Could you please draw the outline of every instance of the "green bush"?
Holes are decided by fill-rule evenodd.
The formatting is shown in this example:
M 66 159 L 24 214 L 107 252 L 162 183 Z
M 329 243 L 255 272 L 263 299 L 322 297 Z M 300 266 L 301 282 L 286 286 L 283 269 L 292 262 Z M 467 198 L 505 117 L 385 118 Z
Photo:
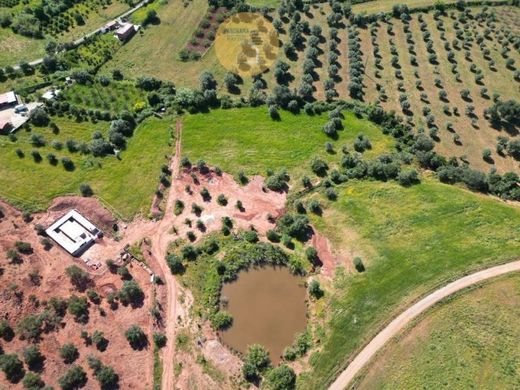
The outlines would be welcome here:
M 63 376 L 59 378 L 58 382 L 63 390 L 70 390 L 77 389 L 82 387 L 86 384 L 87 380 L 87 376 L 81 366 L 75 365 L 66 372 Z
M 5 354 L 0 356 L 0 368 L 4 373 L 8 381 L 12 383 L 16 383 L 20 381 L 25 375 L 25 371 L 23 367 L 23 363 L 20 360 L 16 354 Z
M 146 334 L 144 332 L 140 327 L 136 325 L 132 325 L 125 333 L 125 337 L 133 349 L 141 349 L 145 347 L 148 343 Z
M 62 359 L 64 363 L 69 364 L 74 362 L 79 356 L 79 352 L 75 345 L 71 343 L 67 343 L 62 346 L 59 350 L 59 354 Z
M 283 364 L 269 371 L 266 380 L 266 388 L 273 390 L 290 390 L 296 388 L 296 374 L 292 368 L 284 364 Z
M 353 259 L 353 263 L 355 267 L 358 272 L 363 272 L 365 271 L 365 267 L 363 263 L 361 258 L 360 257 L 356 257 Z
M 217 330 L 223 330 L 229 328 L 232 324 L 233 320 L 232 316 L 228 313 L 224 311 L 219 311 L 212 315 L 211 319 L 212 327 Z

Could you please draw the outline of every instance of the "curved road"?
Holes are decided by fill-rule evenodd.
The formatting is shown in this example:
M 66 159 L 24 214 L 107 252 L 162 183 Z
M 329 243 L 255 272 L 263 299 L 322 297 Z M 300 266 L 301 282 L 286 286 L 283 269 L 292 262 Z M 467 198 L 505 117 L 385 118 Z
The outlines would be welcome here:
M 461 278 L 433 292 L 414 304 L 398 316 L 370 341 L 339 376 L 329 388 L 329 390 L 344 390 L 360 371 L 389 340 L 397 334 L 416 317 L 443 299 L 463 289 L 492 278 L 512 272 L 520 271 L 520 261 L 516 261 L 489 268 L 469 275 Z

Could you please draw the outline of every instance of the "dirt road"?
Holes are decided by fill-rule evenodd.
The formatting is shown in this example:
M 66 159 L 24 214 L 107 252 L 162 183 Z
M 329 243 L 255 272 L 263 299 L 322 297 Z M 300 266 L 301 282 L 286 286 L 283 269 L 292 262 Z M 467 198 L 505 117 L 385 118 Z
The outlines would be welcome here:
M 171 237 L 169 232 L 172 225 L 173 209 L 175 198 L 175 191 L 169 191 L 166 203 L 164 217 L 160 222 L 156 230 L 157 233 L 151 238 L 152 248 L 152 254 L 156 259 L 162 270 L 165 280 L 165 284 L 167 288 L 167 306 L 165 311 L 166 325 L 165 332 L 168 339 L 167 344 L 162 353 L 163 364 L 162 385 L 162 389 L 169 390 L 174 389 L 174 375 L 173 364 L 175 349 L 175 327 L 177 315 L 177 296 L 178 288 L 176 279 L 171 273 L 165 261 L 165 257 Z M 182 122 L 179 118 L 176 123 L 176 149 L 170 165 L 173 181 L 178 177 L 179 172 L 181 149 Z
M 370 341 L 339 376 L 329 388 L 329 390 L 344 390 L 360 371 L 389 340 L 397 334 L 416 317 L 443 299 L 456 292 L 491 278 L 512 272 L 520 271 L 520 261 L 514 261 L 514 262 L 492 267 L 461 278 L 433 292 L 414 304 L 398 316 Z

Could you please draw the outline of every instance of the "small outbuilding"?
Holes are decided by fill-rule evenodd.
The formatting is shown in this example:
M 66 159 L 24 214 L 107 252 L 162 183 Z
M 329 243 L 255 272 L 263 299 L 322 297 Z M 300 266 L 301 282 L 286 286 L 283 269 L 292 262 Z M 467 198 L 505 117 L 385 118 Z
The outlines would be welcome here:
M 79 256 L 95 243 L 97 238 L 102 236 L 102 232 L 94 225 L 79 213 L 76 209 L 71 210 L 51 225 L 46 231 L 47 235 L 73 256 Z

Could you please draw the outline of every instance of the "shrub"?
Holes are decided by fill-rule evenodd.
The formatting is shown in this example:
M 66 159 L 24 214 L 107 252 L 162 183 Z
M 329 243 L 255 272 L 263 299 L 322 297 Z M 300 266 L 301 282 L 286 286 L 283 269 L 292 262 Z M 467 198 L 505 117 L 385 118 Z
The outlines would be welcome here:
M 14 336 L 14 332 L 6 319 L 0 321 L 0 338 L 1 338 L 7 341 L 11 340 Z
M 249 180 L 245 174 L 244 171 L 240 170 L 238 174 L 238 180 L 240 184 L 245 185 L 249 182 Z
M 59 350 L 59 354 L 62 359 L 63 359 L 64 363 L 69 364 L 75 361 L 79 356 L 79 354 L 78 350 L 75 345 L 71 343 L 67 343 L 62 346 Z
M 38 347 L 34 345 L 30 345 L 23 350 L 23 356 L 24 360 L 27 365 L 31 370 L 35 370 L 40 369 L 42 365 L 45 358 L 41 353 Z
M 182 203 L 181 199 L 180 201 L 178 198 L 175 202 L 174 209 L 174 214 L 178 216 L 179 215 L 183 212 L 185 206 L 183 201 Z
M 79 297 L 75 295 L 71 295 L 68 301 L 68 310 L 70 314 L 72 314 L 77 322 L 84 323 L 88 322 L 88 315 L 89 315 L 87 298 L 83 296 Z
M 321 298 L 323 295 L 323 291 L 321 288 L 319 281 L 313 279 L 309 284 L 309 294 L 317 299 Z
M 266 236 L 269 241 L 276 243 L 280 242 L 280 235 L 275 231 L 271 229 L 266 232 Z
M 321 208 L 319 201 L 315 200 L 311 200 L 308 204 L 308 209 L 312 212 L 318 215 L 320 215 L 322 211 Z
M 144 347 L 147 343 L 147 339 L 146 335 L 142 329 L 138 326 L 137 325 L 133 325 L 125 331 L 125 336 L 127 340 L 133 349 L 140 349 Z
M 266 187 L 273 191 L 284 191 L 287 187 L 287 182 L 288 182 L 290 178 L 288 174 L 285 169 L 283 169 L 271 175 L 266 179 L 265 183 Z
M 114 389 L 120 387 L 118 386 L 119 376 L 115 372 L 112 367 L 103 365 L 99 369 L 95 371 L 95 376 L 99 383 L 102 390 L 110 389 Z
M 211 196 L 208 189 L 204 187 L 200 192 L 201 198 L 202 196 L 203 201 L 208 202 L 211 200 Z
M 413 184 L 419 183 L 419 179 L 418 172 L 414 169 L 410 169 L 408 170 L 404 170 L 399 173 L 397 178 L 399 183 L 400 184 L 404 186 L 409 186 Z
M 284 364 L 276 367 L 269 372 L 266 379 L 266 385 L 268 389 L 277 390 L 290 390 L 296 388 L 296 374 L 292 368 Z
M 79 188 L 80 192 L 83 197 L 91 197 L 94 193 L 92 189 L 89 184 L 83 183 L 81 183 Z
M 258 235 L 256 231 L 252 230 L 248 230 L 243 233 L 243 237 L 247 242 L 254 243 L 258 242 Z
M 69 278 L 70 282 L 80 291 L 85 290 L 91 283 L 90 277 L 87 272 L 83 270 L 83 269 L 76 265 L 71 265 L 65 269 L 65 272 Z
M 317 266 L 321 265 L 321 262 L 319 258 L 317 250 L 313 247 L 309 247 L 305 250 L 305 254 L 307 259 L 313 266 Z
M 355 267 L 358 272 L 364 272 L 365 270 L 365 268 L 361 258 L 359 257 L 355 257 L 353 260 L 354 267 Z
M 34 125 L 40 127 L 47 126 L 50 121 L 49 117 L 46 111 L 43 107 L 37 107 L 30 113 L 29 118 Z
M 320 158 L 319 157 L 315 157 L 311 162 L 311 168 L 314 173 L 319 176 L 324 176 L 327 174 L 328 166 L 326 162 Z
M 177 256 L 174 254 L 168 254 L 166 258 L 166 260 L 168 267 L 169 267 L 172 274 L 182 274 L 184 271 L 184 265 L 182 264 L 182 260 Z
M 87 376 L 81 366 L 75 365 L 64 374 L 63 376 L 59 378 L 58 382 L 63 390 L 71 390 L 83 387 L 87 381 Z
M 337 193 L 334 189 L 334 188 L 331 187 L 326 189 L 326 195 L 329 200 L 336 200 L 337 198 Z
M 123 304 L 131 304 L 133 307 L 141 305 L 144 299 L 144 294 L 142 290 L 138 284 L 133 280 L 128 280 L 123 282 L 123 285 L 119 291 L 118 296 L 120 300 Z
M 249 347 L 244 359 L 243 372 L 245 379 L 251 382 L 256 382 L 260 378 L 261 374 L 265 372 L 271 365 L 268 352 L 261 345 L 255 344 Z
M 166 345 L 167 341 L 167 337 L 165 333 L 161 332 L 154 332 L 153 337 L 154 343 L 157 348 L 162 348 Z
M 27 254 L 31 254 L 33 251 L 31 244 L 27 242 L 21 241 L 16 241 L 15 243 L 15 247 L 18 252 L 20 253 Z
M 45 384 L 39 375 L 32 372 L 27 372 L 27 373 L 23 379 L 23 385 L 25 389 L 30 390 L 35 390 L 44 388 Z
M 224 311 L 219 311 L 212 315 L 211 319 L 212 327 L 217 330 L 223 330 L 229 328 L 232 324 L 233 320 L 232 316 L 228 313 Z
M 23 364 L 20 360 L 16 354 L 5 354 L 0 356 L 0 368 L 4 373 L 8 381 L 12 383 L 16 383 L 20 381 L 23 377 L 25 373 L 23 366 Z
M 104 336 L 103 332 L 99 331 L 100 330 L 95 330 L 92 335 L 91 339 L 94 344 L 98 350 L 103 351 L 107 348 L 108 341 Z

